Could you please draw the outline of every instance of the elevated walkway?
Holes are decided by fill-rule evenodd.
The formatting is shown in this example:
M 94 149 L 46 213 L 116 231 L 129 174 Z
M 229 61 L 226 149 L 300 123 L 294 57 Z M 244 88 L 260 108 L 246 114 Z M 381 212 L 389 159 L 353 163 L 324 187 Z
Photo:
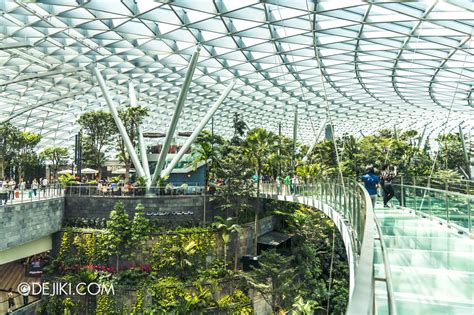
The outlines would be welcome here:
M 339 181 L 313 182 L 291 189 L 270 184 L 263 187 L 263 197 L 299 203 L 314 207 L 326 213 L 336 224 L 343 237 L 348 255 L 351 275 L 350 300 L 347 314 L 396 314 L 419 315 L 430 314 L 449 315 L 474 314 L 474 240 L 472 232 L 471 209 L 474 199 L 472 195 L 418 186 L 397 186 L 402 205 L 395 208 L 384 208 L 378 205 L 373 209 L 368 195 L 364 188 L 350 181 L 342 185 Z
M 474 240 L 470 239 L 468 235 L 458 233 L 457 229 L 427 218 L 423 218 L 410 209 L 391 209 L 375 207 L 375 215 L 379 222 L 385 247 L 387 251 L 397 314 L 448 314 L 453 315 L 460 314 L 474 314 Z M 384 284 L 377 283 L 375 290 L 377 314 L 388 314 L 387 306 L 387 297 Z M 383 260 L 380 247 L 376 242 L 374 261 L 375 278 L 384 275 Z

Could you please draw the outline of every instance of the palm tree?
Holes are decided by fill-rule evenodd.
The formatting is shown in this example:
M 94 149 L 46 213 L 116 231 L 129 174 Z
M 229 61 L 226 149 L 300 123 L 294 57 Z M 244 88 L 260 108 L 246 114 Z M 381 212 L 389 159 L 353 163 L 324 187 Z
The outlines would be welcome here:
M 209 132 L 205 130 L 196 141 L 196 145 L 195 151 L 197 155 L 192 164 L 194 168 L 197 168 L 201 162 L 205 162 L 205 177 L 204 200 L 204 208 L 203 225 L 207 224 L 206 223 L 206 213 L 207 209 L 206 194 L 208 188 L 209 182 L 209 178 L 210 166 L 209 161 L 214 162 L 216 159 L 217 151 L 213 144 L 214 140 L 213 136 Z
M 234 219 L 232 218 L 223 219 L 222 217 L 216 215 L 215 220 L 216 220 L 215 227 L 219 232 L 221 237 L 224 244 L 224 264 L 227 265 L 227 247 L 230 240 L 230 236 L 232 232 L 236 232 L 236 242 L 234 250 L 234 272 L 237 268 L 238 254 L 239 243 L 238 245 L 239 237 L 238 232 L 240 231 L 241 227 L 237 224 L 234 223 Z
M 246 151 L 251 157 L 257 173 L 257 207 L 255 211 L 254 234 L 255 232 L 254 241 L 254 255 L 257 255 L 258 222 L 260 207 L 261 207 L 260 192 L 260 182 L 263 165 L 264 162 L 268 157 L 276 148 L 277 136 L 274 134 L 262 128 L 256 128 L 247 133 L 246 146 Z

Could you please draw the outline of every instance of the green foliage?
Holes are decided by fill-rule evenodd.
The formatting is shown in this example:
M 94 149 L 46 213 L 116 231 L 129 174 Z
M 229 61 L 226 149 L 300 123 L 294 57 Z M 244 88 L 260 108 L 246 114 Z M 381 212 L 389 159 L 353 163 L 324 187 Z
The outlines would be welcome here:
M 293 258 L 284 256 L 273 250 L 269 250 L 263 252 L 259 260 L 259 267 L 244 275 L 245 278 L 250 287 L 262 294 L 262 296 L 272 308 L 275 313 L 284 308 L 292 304 L 292 298 L 293 290 L 292 283 L 295 276 L 295 270 L 292 268 L 291 263 Z
M 138 139 L 138 128 L 141 124 L 144 119 L 148 116 L 149 112 L 148 108 L 141 106 L 136 106 L 134 107 L 126 107 L 122 109 L 118 112 L 130 140 L 134 147 L 137 147 Z M 115 126 L 117 157 L 119 161 L 125 164 L 126 173 L 125 174 L 125 181 L 128 182 L 129 170 L 132 165 L 132 161 L 124 142 L 117 128 Z
M 95 167 L 100 171 L 105 161 L 105 157 L 104 150 L 106 146 L 110 144 L 113 136 L 116 132 L 116 128 L 112 116 L 109 112 L 102 111 L 84 112 L 77 121 L 78 122 L 84 135 L 82 139 L 82 145 L 83 157 L 85 166 Z
M 469 168 L 469 166 L 464 158 L 464 154 L 462 148 L 462 144 L 460 135 L 456 133 L 457 134 L 447 134 L 438 136 L 436 140 L 439 146 L 438 151 L 436 163 L 437 163 L 439 169 L 447 170 L 451 170 L 458 173 L 462 173 L 461 168 L 465 173 Z
M 58 179 L 61 184 L 65 187 L 69 185 L 73 185 L 77 183 L 74 176 L 71 174 L 61 174 Z
M 195 274 L 195 269 L 200 266 L 206 266 L 207 262 L 206 258 L 211 254 L 214 249 L 215 241 L 215 233 L 190 233 L 188 234 L 166 234 L 155 236 L 152 251 L 153 270 L 160 276 L 171 275 L 182 279 L 186 279 Z
M 53 169 L 55 178 L 58 170 L 58 167 L 62 165 L 66 165 L 68 157 L 69 157 L 68 149 L 65 147 L 60 147 L 55 146 L 51 147 L 48 147 L 41 151 L 39 155 L 40 158 L 48 161 L 51 162 Z

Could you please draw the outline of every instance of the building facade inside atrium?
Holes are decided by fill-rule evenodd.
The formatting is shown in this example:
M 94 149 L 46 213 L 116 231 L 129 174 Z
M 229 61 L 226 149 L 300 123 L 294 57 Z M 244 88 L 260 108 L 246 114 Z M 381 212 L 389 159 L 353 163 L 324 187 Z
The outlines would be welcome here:
M 474 94 L 474 0 L 385 1 L 247 0 L 186 0 L 166 1 L 136 0 L 0 0 L 0 314 L 257 314 L 305 314 L 474 315 Z

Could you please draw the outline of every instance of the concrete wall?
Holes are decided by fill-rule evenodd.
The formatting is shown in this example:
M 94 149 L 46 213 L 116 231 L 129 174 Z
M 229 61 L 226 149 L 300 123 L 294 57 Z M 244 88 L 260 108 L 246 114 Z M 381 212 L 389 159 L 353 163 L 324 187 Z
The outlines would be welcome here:
M 4 250 L 42 238 L 60 230 L 63 217 L 64 199 L 61 197 L 46 200 L 23 203 L 24 204 L 11 205 L 0 207 L 0 254 Z
M 133 216 L 135 208 L 139 203 L 143 204 L 146 216 L 152 220 L 162 222 L 168 222 L 172 221 L 178 223 L 199 222 L 203 218 L 204 201 L 203 196 L 162 196 L 158 197 L 152 196 L 123 197 L 79 196 L 67 196 L 65 199 L 65 207 L 64 216 L 65 220 L 76 218 L 108 218 L 111 210 L 113 210 L 114 206 L 117 202 L 122 202 L 129 215 Z
M 234 253 L 234 249 L 236 245 L 239 247 L 238 254 L 239 258 L 245 255 L 253 255 L 254 245 L 254 222 L 244 224 L 239 232 L 239 239 L 237 244 L 235 234 L 234 232 L 228 247 L 228 253 L 229 257 L 233 257 Z M 259 220 L 258 224 L 259 228 L 259 231 L 258 235 L 260 236 L 272 231 L 278 228 L 280 224 L 280 219 L 276 216 L 269 216 Z

